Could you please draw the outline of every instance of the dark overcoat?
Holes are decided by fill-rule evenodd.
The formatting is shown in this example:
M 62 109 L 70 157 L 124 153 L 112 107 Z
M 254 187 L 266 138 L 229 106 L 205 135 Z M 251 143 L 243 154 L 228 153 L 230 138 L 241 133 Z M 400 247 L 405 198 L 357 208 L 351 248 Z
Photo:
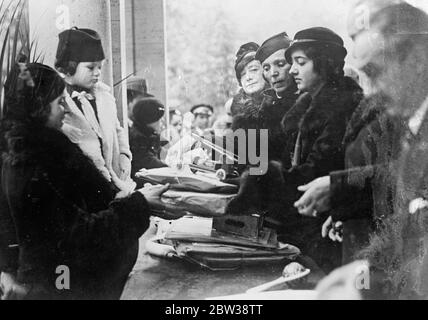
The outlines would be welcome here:
M 290 111 L 286 113 L 282 121 L 283 134 L 286 139 L 283 158 L 284 178 L 287 190 L 286 196 L 290 210 L 294 203 L 302 195 L 297 191 L 297 187 L 310 182 L 316 178 L 327 175 L 332 171 L 344 168 L 344 149 L 342 143 L 348 122 L 363 96 L 362 90 L 356 82 L 350 78 L 345 77 L 340 85 L 332 84 L 325 85 L 316 96 L 312 98 L 307 94 L 302 95 Z
M 115 195 L 111 185 L 99 172 L 89 158 L 84 155 L 78 146 L 72 143 L 59 131 L 44 127 L 25 125 L 15 125 L 7 134 L 6 139 L 8 146 L 3 155 L 2 176 L 2 188 L 0 220 L 4 223 L 0 237 L 0 265 L 2 270 L 13 271 L 14 266 L 18 281 L 32 285 L 29 299 L 118 299 L 138 254 L 138 239 L 149 226 L 149 210 L 145 197 L 138 193 L 122 199 L 114 199 Z M 70 290 L 59 290 L 56 285 L 57 266 L 67 266 L 70 272 Z M 14 243 L 18 245 L 18 261 L 14 260 L 9 245 Z
M 401 145 L 401 139 L 404 130 L 403 123 L 399 117 L 390 115 L 386 112 L 388 102 L 381 96 L 372 96 L 363 101 L 354 114 L 348 126 L 344 141 L 344 145 L 346 149 L 345 162 L 346 169 L 330 173 L 331 183 L 331 205 L 333 209 L 330 213 L 334 221 L 344 221 L 344 240 L 343 244 L 344 254 L 344 263 L 350 263 L 359 250 L 368 244 L 370 234 L 380 227 L 384 218 L 392 214 L 393 210 L 395 191 L 395 163 L 400 153 Z
M 373 283 L 376 289 L 375 293 L 380 294 L 374 298 L 424 299 L 428 299 L 428 207 L 425 202 L 428 198 L 428 119 L 426 116 L 417 135 L 403 138 L 402 152 L 397 167 L 397 176 L 396 195 L 394 199 L 394 214 L 386 218 L 383 222 L 383 226 L 371 239 L 369 246 L 362 251 L 360 257 L 366 259 L 370 262 L 372 274 L 378 275 Z M 415 206 L 415 201 L 421 203 L 418 210 L 409 210 Z

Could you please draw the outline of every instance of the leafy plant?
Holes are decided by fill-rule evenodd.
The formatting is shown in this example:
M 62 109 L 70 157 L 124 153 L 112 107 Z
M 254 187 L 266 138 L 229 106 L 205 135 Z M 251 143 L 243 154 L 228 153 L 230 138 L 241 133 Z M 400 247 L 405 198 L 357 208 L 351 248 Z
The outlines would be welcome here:
M 3 110 L 4 92 L 4 83 L 11 69 L 16 62 L 25 61 L 42 62 L 44 57 L 41 53 L 37 53 L 37 44 L 36 39 L 30 40 L 29 24 L 28 19 L 28 0 L 0 0 L 0 41 L 1 45 L 0 56 L 0 118 Z

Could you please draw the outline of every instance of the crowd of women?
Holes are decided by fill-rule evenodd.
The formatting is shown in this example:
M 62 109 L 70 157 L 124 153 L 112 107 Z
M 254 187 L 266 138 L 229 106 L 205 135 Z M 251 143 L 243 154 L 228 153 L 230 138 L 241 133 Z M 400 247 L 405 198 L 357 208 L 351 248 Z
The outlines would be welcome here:
M 356 76 L 345 76 L 345 57 L 349 54 L 341 37 L 329 28 L 313 27 L 299 31 L 292 38 L 285 32 L 272 36 L 260 45 L 252 42 L 241 45 L 236 56 L 235 71 L 240 90 L 231 101 L 232 130 L 268 130 L 268 169 L 266 175 L 256 176 L 249 173 L 249 165 L 242 167 L 238 194 L 227 207 L 227 214 L 245 214 L 254 210 L 267 213 L 264 221 L 276 230 L 281 241 L 295 245 L 326 274 L 357 259 L 366 259 L 370 265 L 371 287 L 362 295 L 374 298 L 428 298 L 428 262 L 426 232 L 428 207 L 426 161 L 428 140 L 426 113 L 428 107 L 426 85 L 428 74 L 428 14 L 400 0 L 359 1 L 351 14 L 347 30 L 354 42 L 353 54 L 358 71 L 366 76 L 371 86 L 370 95 L 362 89 Z M 160 167 L 168 165 L 157 158 L 159 120 L 164 114 L 162 103 L 149 96 L 134 100 L 132 89 L 128 91 L 132 124 L 130 147 L 117 118 L 115 102 L 107 87 L 99 81 L 104 52 L 96 31 L 74 28 L 60 33 L 55 68 L 33 63 L 18 63 L 6 82 L 4 117 L 1 128 L 2 171 L 0 201 L 0 264 L 3 298 L 50 299 L 118 299 L 136 258 L 139 238 L 149 226 L 150 209 L 161 206 L 159 199 L 169 186 L 135 190 L 134 173 L 142 167 Z M 191 109 L 198 127 L 203 130 L 214 109 L 208 105 L 198 105 Z M 71 273 L 72 285 L 68 290 L 59 290 L 56 279 L 58 266 L 67 266 Z M 339 268 L 332 275 L 331 283 L 352 280 L 353 274 Z M 359 24 L 358 6 L 366 8 L 370 15 L 370 27 Z

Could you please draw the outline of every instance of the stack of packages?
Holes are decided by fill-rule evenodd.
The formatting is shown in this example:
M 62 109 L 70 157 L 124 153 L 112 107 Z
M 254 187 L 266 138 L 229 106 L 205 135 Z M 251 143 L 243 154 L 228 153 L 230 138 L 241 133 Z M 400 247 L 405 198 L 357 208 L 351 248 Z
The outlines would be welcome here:
M 275 231 L 263 227 L 263 215 L 233 216 L 225 216 L 224 212 L 229 201 L 234 197 L 237 190 L 236 186 L 228 185 L 204 176 L 181 172 L 168 168 L 143 171 L 138 176 L 148 182 L 165 184 L 170 183 L 172 188 L 162 198 L 162 202 L 171 202 L 187 214 L 176 221 L 168 221 L 157 218 L 158 234 L 146 243 L 146 248 L 149 253 L 160 256 L 174 256 L 211 270 L 224 270 L 235 269 L 243 266 L 276 262 L 282 263 L 294 260 L 301 253 L 296 247 L 278 242 Z

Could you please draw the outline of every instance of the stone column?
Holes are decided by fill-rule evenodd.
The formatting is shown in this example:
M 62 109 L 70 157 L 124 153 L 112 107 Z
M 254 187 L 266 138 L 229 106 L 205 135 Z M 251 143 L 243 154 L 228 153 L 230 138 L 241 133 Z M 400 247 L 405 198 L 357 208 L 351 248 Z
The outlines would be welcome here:
M 126 34 L 125 11 L 125 0 L 110 0 L 111 6 L 111 12 L 112 58 L 114 93 L 116 100 L 118 111 L 117 111 L 119 119 L 125 130 L 128 130 L 127 119 L 128 119 L 127 110 L 126 79 L 127 75 L 126 52 Z
M 164 0 L 126 0 L 127 47 L 127 58 L 128 74 L 133 73 L 146 79 L 148 84 L 149 93 L 154 94 L 161 102 L 166 103 L 166 56 L 164 16 Z

